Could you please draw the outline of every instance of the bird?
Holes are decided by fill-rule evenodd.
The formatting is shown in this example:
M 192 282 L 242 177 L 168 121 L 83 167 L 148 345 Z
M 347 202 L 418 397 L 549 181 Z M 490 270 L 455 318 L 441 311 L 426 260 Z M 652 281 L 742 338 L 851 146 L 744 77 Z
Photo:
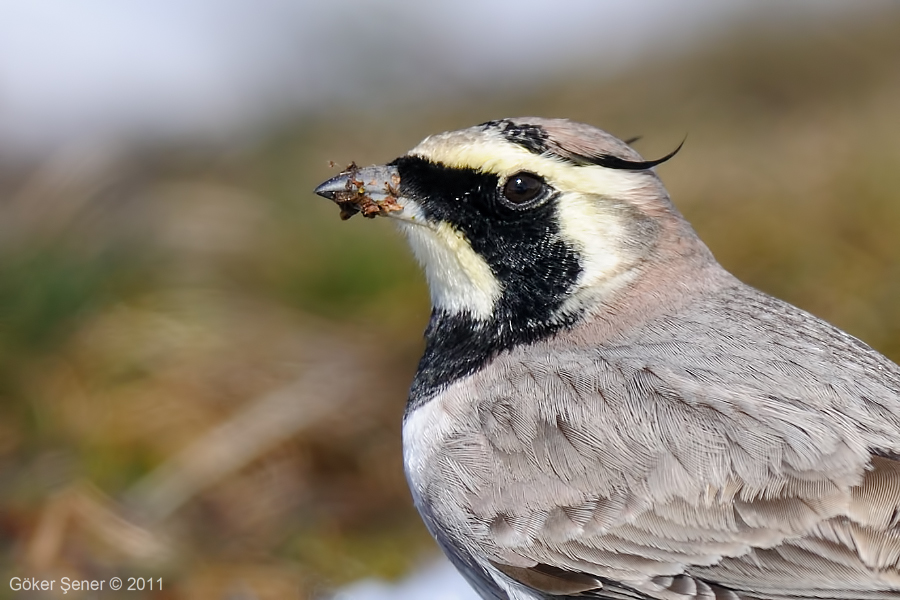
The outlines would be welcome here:
M 382 166 L 349 167 L 314 190 L 341 205 L 343 215 L 387 216 L 400 226 L 427 278 L 432 310 L 425 332 L 425 345 L 403 415 L 403 462 L 414 503 L 432 536 L 472 587 L 484 600 L 875 600 L 900 598 L 900 367 L 858 339 L 796 307 L 745 284 L 723 268 L 674 205 L 654 168 L 677 153 L 646 161 L 631 146 L 599 128 L 565 119 L 504 118 L 428 137 L 404 155 Z

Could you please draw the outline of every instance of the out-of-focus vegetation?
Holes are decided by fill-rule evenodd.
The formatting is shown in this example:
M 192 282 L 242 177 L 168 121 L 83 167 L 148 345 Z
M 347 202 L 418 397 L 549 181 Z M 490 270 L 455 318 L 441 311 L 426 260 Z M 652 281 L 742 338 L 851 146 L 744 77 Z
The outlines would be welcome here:
M 428 312 L 425 285 L 399 236 L 383 220 L 339 222 L 337 208 L 311 194 L 312 187 L 334 173 L 326 162 L 370 164 L 391 160 L 428 134 L 515 115 L 563 116 L 596 124 L 622 137 L 645 136 L 636 146 L 648 157 L 660 156 L 689 135 L 682 153 L 659 169 L 677 203 L 725 266 L 747 281 L 833 322 L 900 360 L 900 11 L 871 20 L 784 30 L 775 25 L 748 26 L 688 55 L 659 59 L 610 80 L 597 81 L 586 67 L 520 88 L 378 115 L 349 107 L 290 124 L 252 148 L 222 153 L 176 148 L 102 150 L 57 155 L 42 165 L 0 173 L 0 571 L 25 576 L 99 578 L 114 576 L 163 577 L 164 589 L 128 597 L 195 599 L 312 597 L 335 585 L 366 575 L 398 576 L 434 548 L 409 502 L 401 467 L 399 422 Z

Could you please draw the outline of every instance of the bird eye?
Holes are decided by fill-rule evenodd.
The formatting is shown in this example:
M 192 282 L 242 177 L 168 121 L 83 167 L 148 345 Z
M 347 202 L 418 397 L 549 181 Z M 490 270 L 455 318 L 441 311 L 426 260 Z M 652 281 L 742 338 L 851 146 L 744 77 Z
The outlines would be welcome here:
M 520 172 L 510 177 L 506 182 L 503 189 L 503 196 L 508 202 L 517 207 L 527 203 L 536 198 L 544 191 L 544 183 L 541 178 L 533 174 L 525 172 Z

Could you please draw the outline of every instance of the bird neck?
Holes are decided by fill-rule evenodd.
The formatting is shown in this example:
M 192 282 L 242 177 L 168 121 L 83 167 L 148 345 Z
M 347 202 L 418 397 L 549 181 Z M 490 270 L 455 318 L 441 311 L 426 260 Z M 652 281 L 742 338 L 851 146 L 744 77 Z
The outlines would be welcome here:
M 534 314 L 534 306 L 524 307 L 512 303 L 507 306 L 502 298 L 490 320 L 479 319 L 466 312 L 452 313 L 438 309 L 433 310 L 425 335 L 426 346 L 411 388 L 407 408 L 407 413 L 424 404 L 449 385 L 484 368 L 499 354 L 514 347 L 530 344 L 545 339 L 574 324 L 579 317 L 575 314 L 553 317 L 551 310 L 540 317 Z

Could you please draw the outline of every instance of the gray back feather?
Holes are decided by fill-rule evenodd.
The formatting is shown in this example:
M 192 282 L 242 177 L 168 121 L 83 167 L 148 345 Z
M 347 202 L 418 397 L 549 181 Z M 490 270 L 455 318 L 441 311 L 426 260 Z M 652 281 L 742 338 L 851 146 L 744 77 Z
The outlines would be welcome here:
M 409 475 L 414 488 L 431 506 L 435 517 L 465 551 L 503 570 L 547 568 L 621 582 L 624 596 L 680 600 L 700 598 L 900 598 L 900 463 L 889 457 L 900 455 L 900 369 L 865 344 L 801 310 L 763 294 L 720 272 L 712 274 L 679 304 L 654 303 L 668 308 L 631 327 L 628 311 L 606 306 L 603 315 L 560 337 L 500 355 L 490 367 L 455 384 L 420 411 L 453 415 L 430 443 L 420 471 Z M 597 587 L 596 597 L 616 597 L 612 588 Z

